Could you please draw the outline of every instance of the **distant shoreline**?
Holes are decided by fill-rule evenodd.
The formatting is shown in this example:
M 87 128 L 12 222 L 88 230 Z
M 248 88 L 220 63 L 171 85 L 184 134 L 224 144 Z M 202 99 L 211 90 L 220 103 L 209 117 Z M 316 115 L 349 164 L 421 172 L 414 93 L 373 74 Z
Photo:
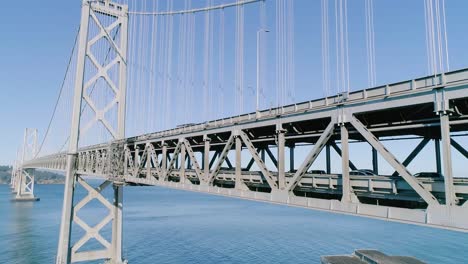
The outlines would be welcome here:
M 35 170 L 34 174 L 35 176 L 35 184 L 64 184 L 65 180 L 65 176 L 62 176 L 64 175 L 53 172 L 47 171 Z M 0 166 L 0 184 L 9 184 L 11 179 L 12 170 L 12 166 Z
M 40 185 L 63 185 L 64 183 L 64 182 L 48 183 L 40 183 L 36 182 L 35 184 Z M 1 182 L 0 185 L 8 185 L 11 183 L 7 182 L 9 183 L 5 182 Z

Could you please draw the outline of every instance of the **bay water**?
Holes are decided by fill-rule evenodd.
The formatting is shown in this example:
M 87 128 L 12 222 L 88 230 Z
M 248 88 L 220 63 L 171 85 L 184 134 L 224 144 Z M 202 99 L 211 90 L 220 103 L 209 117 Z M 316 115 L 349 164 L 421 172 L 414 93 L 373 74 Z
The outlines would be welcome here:
M 309 263 L 320 263 L 320 255 L 350 254 L 356 249 L 377 249 L 388 254 L 413 256 L 429 263 L 468 263 L 468 234 L 452 231 L 313 210 L 258 202 L 157 187 L 128 187 L 124 187 L 124 231 L 123 254 L 130 263 Z M 57 246 L 63 195 L 63 185 L 36 185 L 36 194 L 42 199 L 38 202 L 10 203 L 11 194 L 9 186 L 0 184 L 0 264 L 5 263 L 25 264 L 34 263 L 54 263 Z M 96 201 L 84 207 L 79 216 L 88 220 L 91 226 L 97 224 L 107 211 Z M 72 239 L 76 239 L 84 233 L 75 224 Z M 102 232 L 104 237 L 110 238 L 110 224 Z M 89 247 L 96 243 L 91 241 Z

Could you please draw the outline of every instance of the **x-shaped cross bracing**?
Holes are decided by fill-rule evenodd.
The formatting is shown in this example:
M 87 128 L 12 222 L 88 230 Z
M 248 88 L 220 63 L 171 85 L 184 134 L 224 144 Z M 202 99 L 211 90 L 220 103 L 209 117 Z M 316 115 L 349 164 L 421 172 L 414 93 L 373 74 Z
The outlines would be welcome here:
M 84 126 L 81 133 L 84 134 L 97 122 L 101 122 L 114 139 L 118 138 L 118 135 L 115 129 L 110 123 L 105 116 L 108 111 L 112 109 L 115 105 L 119 103 L 122 97 L 121 92 L 109 76 L 108 71 L 114 66 L 118 64 L 125 63 L 120 47 L 115 43 L 114 39 L 110 36 L 110 32 L 117 27 L 121 26 L 123 21 L 121 17 L 116 17 L 116 21 L 107 27 L 104 27 L 95 14 L 91 9 L 90 16 L 99 27 L 100 31 L 96 36 L 87 43 L 86 56 L 97 69 L 97 73 L 86 82 L 83 87 L 83 98 L 84 100 L 95 114 L 93 118 Z M 113 93 L 113 99 L 106 104 L 104 108 L 100 109 L 98 107 L 90 96 L 89 90 L 99 79 L 103 79 L 111 89 Z M 117 53 L 117 57 L 112 60 L 111 62 L 106 65 L 101 65 L 93 53 L 91 47 L 101 39 L 105 39 L 110 45 L 110 49 L 112 49 Z
M 79 249 L 88 242 L 92 238 L 96 239 L 106 250 L 99 252 L 103 254 L 111 248 L 111 243 L 104 238 L 100 235 L 100 230 L 113 220 L 113 216 L 112 211 L 113 206 L 101 193 L 105 188 L 112 184 L 110 181 L 106 181 L 96 188 L 91 187 L 84 179 L 77 175 L 77 182 L 88 191 L 88 194 L 79 202 L 74 206 L 73 215 L 73 221 L 85 231 L 85 235 L 75 243 L 71 249 L 72 255 L 72 259 L 74 259 L 74 255 L 77 255 L 86 252 L 78 252 Z M 94 199 L 96 199 L 109 210 L 109 214 L 96 225 L 92 227 L 88 225 L 85 221 L 78 216 L 78 213 L 83 207 Z

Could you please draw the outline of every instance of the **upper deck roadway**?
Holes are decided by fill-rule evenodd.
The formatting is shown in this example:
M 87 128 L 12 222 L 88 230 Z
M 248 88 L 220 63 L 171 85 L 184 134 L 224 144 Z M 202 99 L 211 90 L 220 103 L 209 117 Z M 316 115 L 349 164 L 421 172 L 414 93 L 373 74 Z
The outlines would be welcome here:
M 296 104 L 197 124 L 181 126 L 174 129 L 147 134 L 122 140 L 80 149 L 77 162 L 78 174 L 95 176 L 131 184 L 157 185 L 203 192 L 341 212 L 464 230 L 468 230 L 468 223 L 461 215 L 466 216 L 468 193 L 468 178 L 454 178 L 454 189 L 457 213 L 449 220 L 436 217 L 444 209 L 436 205 L 445 203 L 445 191 L 444 178 L 416 178 L 407 174 L 406 167 L 428 141 L 441 139 L 441 115 L 448 115 L 453 146 L 466 156 L 467 152 L 455 141 L 454 134 L 468 131 L 468 68 L 435 76 L 431 76 Z M 363 176 L 350 176 L 349 186 L 341 175 L 328 172 L 323 174 L 309 173 L 308 169 L 322 149 L 326 148 L 329 167 L 330 145 L 342 154 L 335 141 L 339 141 L 343 149 L 343 127 L 346 127 L 352 140 L 369 142 L 372 146 L 396 171 L 395 175 Z M 419 137 L 423 140 L 405 161 L 394 163 L 395 157 L 378 140 L 395 136 L 399 139 L 406 136 Z M 34 159 L 24 164 L 24 168 L 38 168 L 64 171 L 66 167 L 66 152 Z M 299 168 L 284 168 L 284 147 L 290 147 L 290 164 L 294 164 L 294 146 L 313 143 L 317 147 L 306 157 Z M 241 163 L 241 149 L 247 149 L 252 158 L 248 165 Z M 265 152 L 278 169 L 270 171 L 265 164 Z M 343 203 L 343 195 L 348 187 L 352 203 Z M 231 162 L 227 154 L 234 149 L 236 160 Z M 374 152 L 374 170 L 379 170 Z M 258 171 L 250 170 L 255 162 Z M 271 151 L 272 147 L 278 150 L 274 155 Z

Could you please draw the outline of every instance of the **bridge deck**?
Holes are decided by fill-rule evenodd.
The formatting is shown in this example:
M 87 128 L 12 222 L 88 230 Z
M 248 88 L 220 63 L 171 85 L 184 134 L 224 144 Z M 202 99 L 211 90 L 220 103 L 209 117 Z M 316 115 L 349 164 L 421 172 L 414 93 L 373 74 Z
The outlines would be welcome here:
M 407 162 L 400 163 L 379 141 L 384 139 L 421 138 L 423 147 L 429 140 L 441 140 L 441 119 L 439 114 L 449 114 L 450 131 L 453 135 L 468 131 L 468 69 L 456 71 L 321 99 L 208 122 L 201 124 L 188 125 L 165 131 L 147 134 L 109 143 L 81 148 L 78 153 L 77 174 L 92 175 L 115 181 L 124 181 L 131 184 L 159 185 L 258 200 L 282 203 L 404 221 L 463 229 L 468 229 L 468 225 L 460 216 L 467 215 L 465 202 L 468 197 L 467 179 L 457 178 L 453 181 L 458 206 L 450 215 L 461 215 L 451 220 L 441 220 L 434 216 L 440 214 L 442 209 L 431 209 L 426 203 L 445 204 L 445 187 L 443 178 L 435 179 L 413 178 L 405 167 L 417 153 Z M 312 175 L 302 166 L 310 166 L 306 157 L 300 168 L 285 169 L 285 148 L 293 149 L 307 143 L 323 148 L 325 143 L 341 152 L 336 143 L 342 145 L 343 125 L 349 133 L 349 138 L 357 142 L 368 141 L 393 166 L 399 171 L 392 176 L 350 177 L 349 187 L 360 203 L 350 204 L 338 202 L 343 194 L 343 177 L 339 174 Z M 31 160 L 23 166 L 31 168 L 66 170 L 66 153 L 60 153 Z M 259 169 L 255 171 L 241 162 L 242 149 L 247 152 Z M 260 155 L 265 150 L 277 168 L 273 170 L 268 169 Z M 235 151 L 236 162 L 228 171 L 225 166 L 231 151 Z M 332 124 L 330 133 L 324 142 L 324 136 Z M 406 209 L 428 207 L 426 211 Z M 457 149 L 466 154 L 466 150 L 458 145 Z M 365 129 L 357 129 L 361 124 Z M 275 155 L 270 151 L 275 148 Z

